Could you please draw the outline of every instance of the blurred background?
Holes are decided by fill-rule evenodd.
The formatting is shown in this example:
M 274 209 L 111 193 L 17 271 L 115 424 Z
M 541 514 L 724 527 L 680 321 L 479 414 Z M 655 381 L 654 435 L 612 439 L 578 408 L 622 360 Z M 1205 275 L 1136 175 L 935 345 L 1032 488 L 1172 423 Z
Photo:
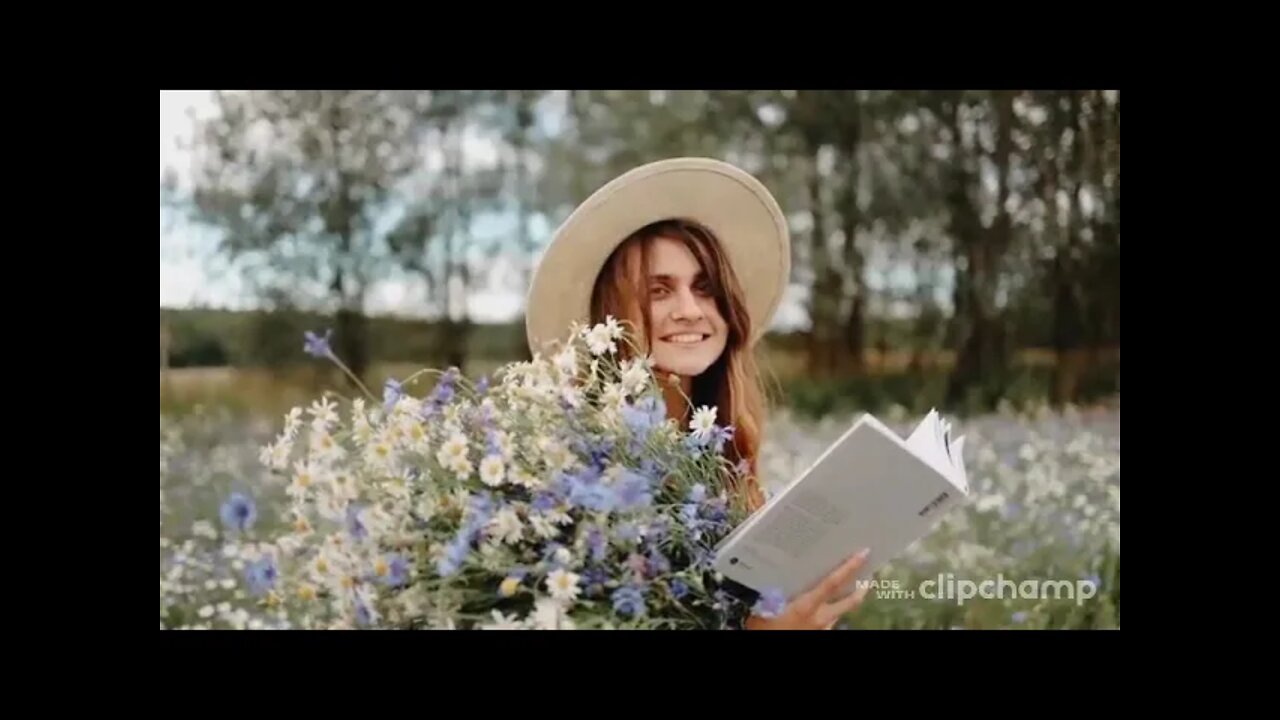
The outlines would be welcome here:
M 981 437 L 970 446 L 996 497 L 984 510 L 1009 523 L 998 540 L 966 534 L 975 547 L 1008 546 L 1048 522 L 1108 543 L 1114 529 L 1115 621 L 1118 625 L 1120 314 L 1120 92 L 1105 90 L 1023 91 L 162 91 L 160 97 L 160 275 L 162 515 L 167 481 L 172 498 L 240 483 L 252 470 L 258 438 L 269 438 L 288 408 L 348 382 L 329 365 L 303 353 L 303 331 L 333 329 L 333 349 L 372 388 L 425 366 L 455 365 L 474 378 L 526 354 L 522 312 L 529 276 L 553 230 L 581 200 L 612 177 L 643 162 L 679 155 L 711 156 L 733 162 L 762 179 L 787 211 L 794 242 L 790 290 L 760 352 L 781 414 L 768 451 L 779 483 L 815 456 L 855 412 L 872 411 L 906 422 L 934 407 L 967 420 Z M 169 503 L 180 524 L 216 518 L 216 496 L 212 513 L 196 502 Z M 1075 556 L 1072 573 L 1098 576 L 1103 550 Z M 1030 520 L 1017 493 L 1061 501 Z

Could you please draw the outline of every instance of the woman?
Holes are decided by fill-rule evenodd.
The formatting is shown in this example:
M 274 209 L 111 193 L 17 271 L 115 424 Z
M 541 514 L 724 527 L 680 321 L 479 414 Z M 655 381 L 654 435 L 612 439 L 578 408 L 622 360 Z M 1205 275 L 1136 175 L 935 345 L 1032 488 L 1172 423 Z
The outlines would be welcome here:
M 764 424 L 764 398 L 752 351 L 780 303 L 790 270 L 789 236 L 785 219 L 773 196 L 756 179 L 730 164 L 702 158 L 682 158 L 649 164 L 626 173 L 598 190 L 571 215 L 557 232 L 534 277 L 526 307 L 530 349 L 537 353 L 563 336 L 573 321 L 597 323 L 610 316 L 627 321 L 639 350 L 650 355 L 660 379 L 674 376 L 676 384 L 664 385 L 668 415 L 685 426 L 692 406 L 716 406 L 718 421 L 736 430 L 726 455 L 750 469 L 747 483 L 738 489 L 754 511 L 766 501 L 759 482 L 758 456 Z M 857 554 L 806 593 L 790 599 L 783 614 L 769 618 L 753 616 L 746 621 L 747 629 L 827 629 L 864 600 L 865 588 L 844 598 L 837 595 L 862 565 Z

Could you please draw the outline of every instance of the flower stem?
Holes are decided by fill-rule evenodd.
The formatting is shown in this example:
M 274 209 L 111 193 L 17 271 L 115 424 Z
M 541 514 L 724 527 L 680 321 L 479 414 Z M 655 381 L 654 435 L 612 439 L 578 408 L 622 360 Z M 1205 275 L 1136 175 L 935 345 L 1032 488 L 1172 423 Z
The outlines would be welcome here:
M 337 355 L 330 350 L 328 354 L 329 359 L 337 365 L 364 393 L 371 401 L 378 402 L 379 398 L 372 394 L 359 378 L 337 357 Z

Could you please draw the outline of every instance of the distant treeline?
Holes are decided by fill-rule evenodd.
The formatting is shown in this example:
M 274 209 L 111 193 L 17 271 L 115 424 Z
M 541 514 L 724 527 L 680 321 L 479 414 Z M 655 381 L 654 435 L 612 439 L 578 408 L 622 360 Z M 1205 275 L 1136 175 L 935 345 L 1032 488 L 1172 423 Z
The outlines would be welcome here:
M 805 332 L 770 333 L 764 340 L 765 365 L 783 402 L 802 413 L 818 416 L 832 412 L 881 409 L 895 404 L 922 411 L 931 406 L 947 406 L 956 410 L 983 411 L 1006 399 L 1017 404 L 1052 400 L 1086 402 L 1119 393 L 1119 347 L 1099 347 L 1061 357 L 1056 356 L 1045 333 L 1032 324 L 1016 337 L 1020 349 L 1013 353 L 1014 361 L 999 374 L 989 373 L 968 399 L 950 403 L 945 395 L 956 355 L 943 347 L 920 352 L 915 322 L 876 320 L 866 361 L 858 366 L 847 362 L 836 372 L 820 377 L 807 372 L 807 336 Z M 294 382 L 300 367 L 320 364 L 302 351 L 304 331 L 321 331 L 333 325 L 333 318 L 300 312 L 242 312 L 218 310 L 161 310 L 162 366 L 180 369 L 227 367 L 279 371 L 280 382 Z M 442 341 L 449 328 L 436 322 L 398 318 L 368 317 L 368 347 L 373 367 L 447 365 L 454 345 Z M 467 327 L 463 368 L 487 367 L 523 357 L 523 324 L 514 322 L 506 324 L 473 324 Z
M 308 360 L 303 352 L 304 332 L 333 328 L 333 317 L 297 311 L 239 311 L 208 309 L 160 309 L 162 343 L 167 332 L 168 367 L 266 367 L 294 365 Z M 465 332 L 464 357 L 503 361 L 525 358 L 523 320 L 502 324 L 469 323 L 464 329 L 435 321 L 376 316 L 368 318 L 367 346 L 371 362 L 436 364 L 448 360 L 445 332 Z M 869 336 L 871 353 L 917 350 L 918 320 L 871 319 Z M 1052 348 L 1051 325 L 1020 324 L 1014 337 L 1014 350 Z M 806 331 L 770 332 L 764 341 L 771 350 L 804 352 L 810 337 Z

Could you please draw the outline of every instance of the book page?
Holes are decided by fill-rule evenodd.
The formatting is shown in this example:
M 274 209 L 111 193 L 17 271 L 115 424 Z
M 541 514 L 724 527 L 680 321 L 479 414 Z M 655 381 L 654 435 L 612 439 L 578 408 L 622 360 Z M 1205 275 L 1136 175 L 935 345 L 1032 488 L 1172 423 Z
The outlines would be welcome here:
M 932 410 L 907 439 L 906 444 L 914 453 L 941 471 L 948 472 L 951 467 L 951 463 L 942 447 L 939 418 L 936 411 Z
M 809 488 L 801 488 L 791 494 L 786 504 L 779 507 L 777 512 L 770 514 L 759 530 L 758 544 L 790 558 L 799 558 L 806 554 L 830 529 L 839 526 L 848 516 L 848 512 L 833 504 L 821 494 Z

